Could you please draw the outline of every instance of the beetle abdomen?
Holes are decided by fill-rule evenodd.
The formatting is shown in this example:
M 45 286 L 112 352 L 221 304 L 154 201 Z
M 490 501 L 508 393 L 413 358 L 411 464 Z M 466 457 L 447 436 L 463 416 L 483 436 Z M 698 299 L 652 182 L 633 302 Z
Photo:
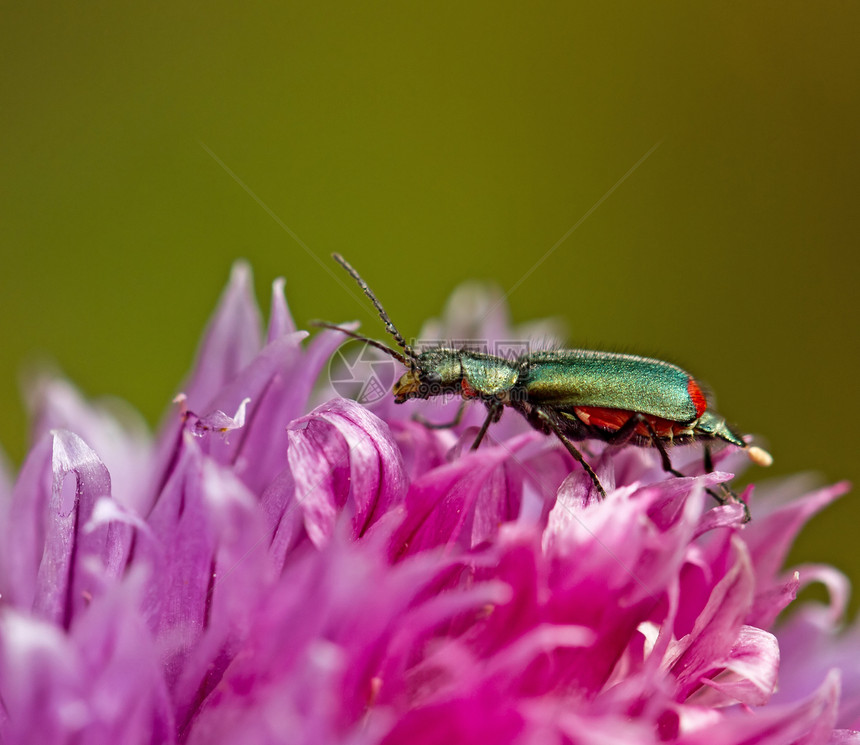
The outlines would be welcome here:
M 522 386 L 531 402 L 560 408 L 587 407 L 618 410 L 646 414 L 672 422 L 688 424 L 698 419 L 707 408 L 706 396 L 692 377 L 681 368 L 661 361 L 630 355 L 610 354 L 583 350 L 537 353 L 521 360 L 521 371 L 517 386 Z
M 638 416 L 636 412 L 598 407 L 574 407 L 574 412 L 579 420 L 585 425 L 612 432 L 619 430 L 629 421 L 631 417 Z M 652 431 L 657 436 L 663 439 L 671 440 L 675 438 L 693 435 L 693 429 L 689 423 L 679 423 L 644 413 L 643 418 L 634 428 L 633 434 L 650 439 Z

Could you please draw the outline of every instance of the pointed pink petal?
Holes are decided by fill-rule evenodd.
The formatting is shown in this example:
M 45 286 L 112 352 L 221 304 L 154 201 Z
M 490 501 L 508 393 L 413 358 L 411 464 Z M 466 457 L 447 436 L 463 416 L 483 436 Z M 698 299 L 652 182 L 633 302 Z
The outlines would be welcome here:
M 796 572 L 792 572 L 787 575 L 767 585 L 758 584 L 752 608 L 746 617 L 746 622 L 766 629 L 771 628 L 777 617 L 784 609 L 796 599 L 800 586 L 800 578 Z
M 34 421 L 32 438 L 35 442 L 53 430 L 65 429 L 74 432 L 96 452 L 110 473 L 114 474 L 113 495 L 117 501 L 133 509 L 141 510 L 147 501 L 146 490 L 151 487 L 149 479 L 151 444 L 147 426 L 139 414 L 120 401 L 91 402 L 84 399 L 80 392 L 67 381 L 41 373 L 30 386 L 27 395 L 29 408 Z
M 284 292 L 285 282 L 284 278 L 277 278 L 272 286 L 270 314 L 266 342 L 270 343 L 279 337 L 296 332 L 296 328 L 289 309 Z
M 849 485 L 844 482 L 817 491 L 801 499 L 793 501 L 757 519 L 753 519 L 744 529 L 744 538 L 749 548 L 758 581 L 767 583 L 773 580 L 783 566 L 788 552 L 798 533 L 813 515 L 849 490 Z
M 235 378 L 239 371 L 249 364 L 261 347 L 261 319 L 253 293 L 253 286 L 250 267 L 245 262 L 236 262 L 233 267 L 228 285 L 221 297 L 215 313 L 207 329 L 194 366 L 190 381 L 183 388 L 188 397 L 189 407 L 193 410 L 206 410 L 219 390 Z

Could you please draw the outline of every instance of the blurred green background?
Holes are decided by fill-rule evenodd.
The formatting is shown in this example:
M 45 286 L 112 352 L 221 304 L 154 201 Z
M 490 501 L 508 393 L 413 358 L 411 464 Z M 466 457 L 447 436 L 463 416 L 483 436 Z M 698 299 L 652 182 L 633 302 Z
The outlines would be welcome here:
M 371 312 L 331 277 L 329 252 L 341 251 L 363 272 L 406 334 L 415 333 L 459 282 L 488 277 L 507 290 L 514 320 L 556 315 L 567 321 L 571 344 L 637 351 L 677 361 L 715 387 L 722 412 L 746 431 L 764 435 L 775 456 L 774 475 L 813 470 L 824 480 L 860 479 L 856 448 L 858 423 L 858 197 L 860 182 L 860 57 L 857 50 L 858 6 L 852 3 L 690 4 L 352 4 L 39 2 L 5 5 L 0 26 L 0 224 L 2 231 L 0 403 L 4 414 L 0 442 L 15 464 L 25 454 L 26 424 L 17 381 L 28 360 L 50 357 L 88 394 L 125 397 L 156 423 L 189 366 L 202 328 L 237 256 L 250 259 L 264 307 L 272 278 L 283 274 L 296 320 L 360 318 L 372 335 L 383 335 Z M 853 543 L 860 503 L 854 494 L 818 518 L 802 539 L 795 557 L 833 562 L 860 580 L 860 555 Z M 287 231 L 219 164 L 218 159 L 287 227 Z M 576 229 L 521 282 L 525 273 L 575 225 Z

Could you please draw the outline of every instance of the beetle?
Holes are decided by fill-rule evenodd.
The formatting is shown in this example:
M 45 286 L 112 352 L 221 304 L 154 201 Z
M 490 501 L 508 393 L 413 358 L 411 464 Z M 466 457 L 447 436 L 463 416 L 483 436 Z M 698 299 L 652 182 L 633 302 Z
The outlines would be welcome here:
M 747 442 L 713 410 L 701 384 L 683 369 L 671 363 L 639 356 L 578 349 L 534 352 L 510 359 L 467 349 L 435 347 L 419 352 L 407 343 L 365 281 L 342 256 L 333 253 L 333 258 L 349 273 L 370 300 L 401 352 L 335 324 L 316 321 L 317 326 L 332 329 L 368 344 L 401 362 L 408 369 L 392 387 L 395 403 L 453 394 L 463 398 L 456 418 L 448 424 L 426 424 L 437 429 L 457 425 L 468 401 L 481 401 L 488 412 L 471 447 L 477 450 L 490 425 L 500 419 L 506 406 L 520 413 L 533 428 L 556 437 L 589 476 L 601 498 L 607 495 L 597 475 L 574 443 L 586 440 L 599 440 L 614 445 L 654 446 L 658 450 L 664 470 L 678 477 L 685 475 L 673 467 L 667 449 L 673 445 L 704 441 L 704 470 L 713 471 L 710 444 L 722 442 L 743 449 L 754 464 L 768 467 L 773 461 L 768 451 Z M 707 490 L 721 505 L 737 499 L 743 505 L 746 523 L 750 517 L 747 505 L 725 486 L 722 494 Z

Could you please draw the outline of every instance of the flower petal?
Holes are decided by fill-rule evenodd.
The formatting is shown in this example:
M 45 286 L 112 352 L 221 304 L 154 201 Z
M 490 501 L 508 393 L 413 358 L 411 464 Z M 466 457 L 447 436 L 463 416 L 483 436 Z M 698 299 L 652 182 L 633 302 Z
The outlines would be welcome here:
M 492 538 L 501 524 L 516 519 L 519 514 L 522 497 L 523 466 L 518 462 L 517 453 L 536 441 L 535 433 L 527 433 L 499 446 L 482 448 L 471 452 L 452 463 L 430 471 L 411 485 L 406 500 L 406 517 L 392 539 L 392 558 L 398 558 L 446 544 L 454 544 L 466 550 Z
M 276 278 L 272 286 L 270 314 L 266 342 L 270 343 L 279 337 L 294 333 L 296 328 L 287 304 L 284 289 L 286 284 L 284 278 Z
M 353 536 L 357 538 L 367 530 L 377 517 L 401 502 L 406 491 L 406 479 L 401 457 L 387 426 L 375 416 L 354 402 L 344 399 L 336 399 L 315 409 L 310 415 L 290 423 L 288 458 L 295 482 L 304 486 L 294 497 L 304 515 L 308 535 L 317 546 L 323 545 L 331 536 L 340 513 L 348 505 L 347 513 L 351 518 Z
M 0 618 L 0 688 L 3 692 L 4 714 L 2 729 L 5 742 L 59 745 L 75 740 L 93 745 L 174 743 L 176 729 L 158 658 L 138 606 L 142 575 L 138 572 L 134 577 L 114 586 L 98 598 L 75 619 L 69 634 L 65 634 L 55 625 L 6 609 Z
M 221 297 L 214 315 L 207 328 L 189 381 L 183 388 L 187 395 L 189 408 L 198 411 L 206 411 L 211 409 L 210 403 L 221 389 L 235 378 L 238 373 L 250 363 L 261 347 L 261 319 L 253 293 L 251 270 L 245 262 L 236 262 L 233 267 L 228 285 Z
M 758 581 L 764 583 L 768 583 L 774 580 L 784 564 L 787 554 L 799 531 L 814 514 L 848 491 L 850 487 L 846 481 L 838 484 L 819 490 L 801 499 L 790 502 L 750 522 L 744 532 L 744 538 L 749 548 Z
M 726 669 L 715 677 L 702 681 L 712 690 L 702 689 L 688 701 L 699 706 L 721 706 L 738 702 L 753 706 L 761 706 L 768 702 L 775 688 L 779 666 L 779 647 L 776 637 L 767 632 L 752 626 L 743 626 L 729 654 L 722 662 Z
M 829 740 L 835 717 L 839 693 L 839 677 L 837 673 L 828 677 L 816 692 L 804 701 L 789 705 L 768 707 L 757 711 L 755 716 L 733 716 L 724 718 L 714 725 L 684 734 L 677 740 L 678 745 L 710 745 L 714 743 L 755 743 L 759 745 L 826 745 Z
M 18 608 L 32 609 L 41 617 L 67 627 L 76 613 L 80 612 L 106 585 L 120 577 L 130 548 L 133 531 L 129 525 L 113 522 L 84 529 L 92 518 L 96 503 L 111 494 L 111 481 L 107 470 L 96 455 L 78 436 L 66 431 L 56 431 L 33 453 L 21 474 L 10 513 L 14 533 L 7 537 L 9 548 L 6 559 L 11 575 L 10 595 Z
M 146 424 L 140 415 L 122 402 L 110 399 L 97 402 L 87 401 L 75 387 L 65 380 L 38 371 L 27 389 L 28 407 L 34 420 L 31 439 L 35 442 L 53 430 L 72 430 L 95 451 L 110 473 L 122 474 L 122 478 L 112 485 L 113 497 L 121 504 L 141 512 L 148 501 L 147 490 L 152 488 L 150 477 L 152 444 Z
M 721 661 L 731 657 L 731 649 L 738 644 L 743 622 L 751 606 L 753 594 L 753 574 L 748 553 L 739 538 L 733 536 L 730 540 L 724 543 L 720 558 L 725 567 L 724 573 L 712 587 L 706 604 L 696 619 L 690 633 L 678 640 L 670 653 L 670 659 L 678 655 L 671 668 L 677 678 L 679 700 L 683 700 L 699 687 L 704 679 L 719 671 L 723 665 Z

